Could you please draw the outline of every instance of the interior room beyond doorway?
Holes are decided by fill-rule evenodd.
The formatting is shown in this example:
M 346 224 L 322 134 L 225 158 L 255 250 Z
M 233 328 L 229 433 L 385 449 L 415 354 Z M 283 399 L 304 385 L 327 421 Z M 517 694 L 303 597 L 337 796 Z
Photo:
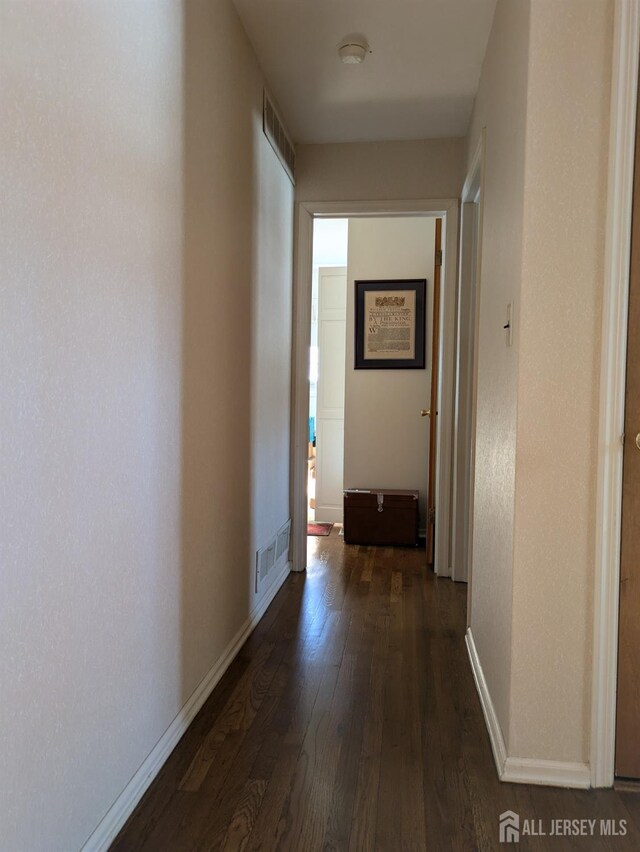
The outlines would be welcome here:
M 308 521 L 341 523 L 343 490 L 347 488 L 413 489 L 420 491 L 420 531 L 425 531 L 429 440 L 428 421 L 420 416 L 420 410 L 428 407 L 431 382 L 431 351 L 433 320 L 435 217 L 434 216 L 361 216 L 346 218 L 314 218 L 313 245 L 309 390 L 308 492 Z M 355 369 L 355 281 L 398 281 L 409 279 L 426 279 L 425 336 L 425 369 Z

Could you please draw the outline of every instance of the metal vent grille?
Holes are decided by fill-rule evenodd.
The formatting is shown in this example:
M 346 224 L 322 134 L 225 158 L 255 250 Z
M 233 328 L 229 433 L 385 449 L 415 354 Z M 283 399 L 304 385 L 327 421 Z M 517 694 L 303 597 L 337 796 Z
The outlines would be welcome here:
M 263 106 L 263 130 L 266 136 L 292 182 L 295 183 L 295 149 L 266 91 L 264 91 Z
M 291 522 L 289 519 L 278 532 L 276 539 L 276 560 L 279 560 L 283 555 L 288 554 L 290 541 L 290 532 Z

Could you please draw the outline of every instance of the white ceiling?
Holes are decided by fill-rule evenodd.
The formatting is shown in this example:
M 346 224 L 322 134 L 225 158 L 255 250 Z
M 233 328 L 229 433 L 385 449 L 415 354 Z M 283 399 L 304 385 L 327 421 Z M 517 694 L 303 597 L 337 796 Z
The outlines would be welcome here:
M 493 16 L 497 0 L 234 0 L 238 11 L 294 142 L 327 142 L 412 139 L 466 135 Z M 372 52 L 361 65 L 344 66 L 337 57 L 337 49 L 344 36 L 357 32 L 367 36 Z

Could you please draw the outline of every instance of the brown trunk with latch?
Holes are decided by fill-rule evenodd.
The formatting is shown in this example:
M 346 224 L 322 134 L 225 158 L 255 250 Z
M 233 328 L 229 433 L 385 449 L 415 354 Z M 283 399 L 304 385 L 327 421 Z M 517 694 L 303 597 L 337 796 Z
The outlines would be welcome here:
M 344 493 L 344 539 L 347 544 L 418 546 L 418 514 L 419 492 L 411 490 L 371 489 L 346 489 Z

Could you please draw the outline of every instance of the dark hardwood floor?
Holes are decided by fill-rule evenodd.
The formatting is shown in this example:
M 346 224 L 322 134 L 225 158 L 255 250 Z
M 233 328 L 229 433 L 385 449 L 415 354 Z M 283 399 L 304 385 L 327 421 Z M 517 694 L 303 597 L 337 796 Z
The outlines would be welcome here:
M 499 783 L 464 644 L 466 587 L 435 578 L 425 566 L 423 553 L 407 549 L 345 546 L 335 527 L 329 537 L 309 538 L 311 557 L 308 573 L 290 577 L 113 844 L 114 852 L 137 850 L 355 850 L 498 850 L 499 844 L 498 817 L 511 809 L 525 819 L 542 820 L 548 832 L 550 819 L 626 819 L 627 837 L 522 837 L 519 849 L 640 850 L 640 794 L 614 791 L 575 791 Z

